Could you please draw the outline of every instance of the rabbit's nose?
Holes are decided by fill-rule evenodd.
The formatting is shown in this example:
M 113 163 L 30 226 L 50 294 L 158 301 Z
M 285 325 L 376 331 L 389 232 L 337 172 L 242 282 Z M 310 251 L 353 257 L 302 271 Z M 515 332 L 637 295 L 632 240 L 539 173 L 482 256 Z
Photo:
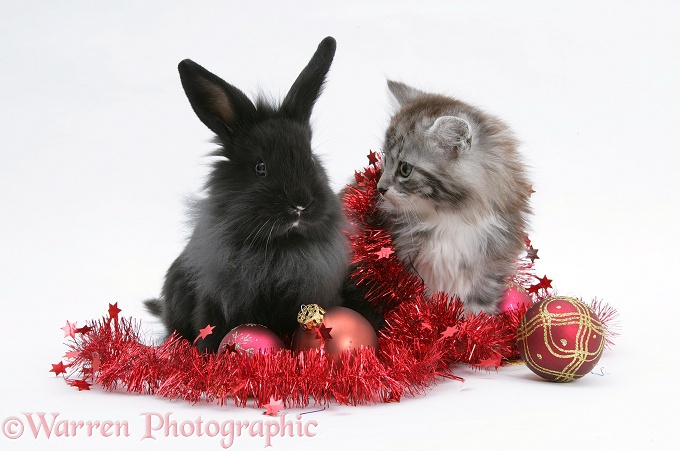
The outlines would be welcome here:
M 289 210 L 290 214 L 296 215 L 299 217 L 304 212 L 306 208 L 305 206 L 297 205 L 293 205 L 289 207 Z

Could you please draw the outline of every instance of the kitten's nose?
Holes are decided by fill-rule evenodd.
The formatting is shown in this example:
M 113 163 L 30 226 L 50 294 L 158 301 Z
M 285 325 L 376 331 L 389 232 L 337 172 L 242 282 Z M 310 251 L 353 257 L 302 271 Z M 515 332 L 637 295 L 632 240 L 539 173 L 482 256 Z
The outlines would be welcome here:
M 382 196 L 383 195 L 386 193 L 387 189 L 379 187 L 378 190 Z

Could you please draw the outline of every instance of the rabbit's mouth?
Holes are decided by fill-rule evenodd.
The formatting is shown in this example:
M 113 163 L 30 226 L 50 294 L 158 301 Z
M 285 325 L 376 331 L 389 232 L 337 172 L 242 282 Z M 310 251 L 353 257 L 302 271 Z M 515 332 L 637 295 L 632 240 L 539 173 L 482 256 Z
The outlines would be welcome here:
M 287 232 L 289 233 L 293 233 L 304 234 L 304 232 L 307 228 L 307 222 L 300 216 L 299 216 L 291 222 L 289 224 Z
M 307 225 L 307 221 L 306 218 L 307 214 L 307 210 L 313 201 L 308 204 L 304 206 L 300 205 L 294 205 L 289 208 L 289 216 L 290 220 L 287 232 L 303 232 Z

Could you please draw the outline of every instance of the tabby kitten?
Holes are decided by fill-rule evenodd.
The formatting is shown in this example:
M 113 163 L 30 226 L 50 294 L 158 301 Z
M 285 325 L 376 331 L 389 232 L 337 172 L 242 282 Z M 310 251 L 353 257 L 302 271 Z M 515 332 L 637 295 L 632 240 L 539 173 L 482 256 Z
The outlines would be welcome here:
M 382 199 L 380 207 L 386 215 L 396 254 L 407 267 L 422 278 L 429 295 L 440 291 L 452 295 L 457 295 L 470 311 L 495 313 L 508 279 L 515 271 L 515 262 L 524 248 L 525 229 L 530 212 L 529 199 L 532 189 L 517 151 L 517 142 L 507 125 L 498 119 L 458 100 L 440 95 L 425 93 L 401 83 L 389 81 L 388 86 L 399 105 L 399 110 L 392 118 L 386 133 L 383 149 L 383 172 L 378 184 Z

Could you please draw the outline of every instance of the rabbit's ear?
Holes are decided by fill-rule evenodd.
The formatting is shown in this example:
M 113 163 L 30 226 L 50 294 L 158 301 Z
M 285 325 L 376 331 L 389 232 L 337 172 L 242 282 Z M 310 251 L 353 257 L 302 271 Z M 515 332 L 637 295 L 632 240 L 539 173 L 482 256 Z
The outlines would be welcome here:
M 178 68 L 182 85 L 193 109 L 199 118 L 208 128 L 221 137 L 230 136 L 236 124 L 250 121 L 255 117 L 256 108 L 243 92 L 223 80 L 191 60 L 187 59 L 179 63 Z
M 308 122 L 311 116 L 313 106 L 322 90 L 326 75 L 332 63 L 336 48 L 336 43 L 335 39 L 331 37 L 326 37 L 319 45 L 315 53 L 308 64 L 296 79 L 282 103 L 281 107 L 281 111 L 293 118 L 303 122 Z

